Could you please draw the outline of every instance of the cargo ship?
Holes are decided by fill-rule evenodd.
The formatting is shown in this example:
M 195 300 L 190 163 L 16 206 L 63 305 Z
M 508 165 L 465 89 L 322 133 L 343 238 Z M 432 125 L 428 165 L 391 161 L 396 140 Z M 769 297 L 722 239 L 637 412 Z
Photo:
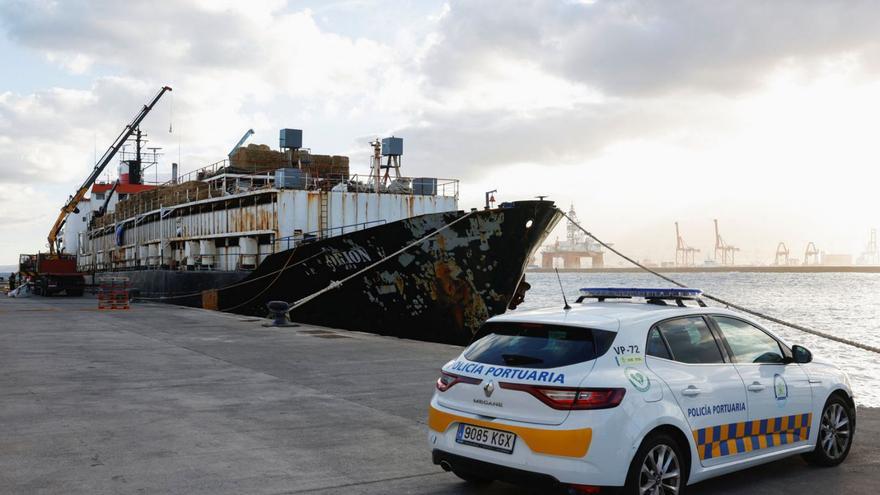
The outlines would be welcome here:
M 484 320 L 517 305 L 525 293 L 524 271 L 530 257 L 562 216 L 553 203 L 544 199 L 508 202 L 467 211 L 459 210 L 459 180 L 402 176 L 403 139 L 396 137 L 373 141 L 368 175 L 351 174 L 347 156 L 315 154 L 302 146 L 302 130 L 281 129 L 278 150 L 265 145 L 243 145 L 246 135 L 223 160 L 179 176 L 173 163 L 170 181 L 151 185 L 144 182 L 145 163 L 156 166 L 142 151 L 141 131 L 129 124 L 127 139 L 135 150 L 122 155 L 117 182 L 92 182 L 89 195 L 65 221 L 58 252 L 76 254 L 77 268 L 91 285 L 112 278 L 125 280 L 136 300 L 161 302 L 266 317 L 269 301 L 302 302 L 288 313 L 291 320 L 339 328 L 354 329 L 430 341 L 467 344 Z

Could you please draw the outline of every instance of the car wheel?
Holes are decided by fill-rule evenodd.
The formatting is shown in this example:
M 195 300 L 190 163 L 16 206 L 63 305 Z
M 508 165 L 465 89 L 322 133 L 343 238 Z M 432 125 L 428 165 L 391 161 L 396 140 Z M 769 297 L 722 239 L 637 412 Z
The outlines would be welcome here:
M 453 469 L 452 471 L 456 476 L 465 481 L 472 484 L 488 484 L 495 480 L 476 474 L 470 472 Z
M 839 395 L 835 394 L 828 398 L 822 410 L 817 441 L 814 451 L 804 455 L 805 459 L 812 464 L 829 467 L 838 465 L 844 461 L 850 450 L 855 430 L 855 412 L 845 399 Z
M 656 433 L 649 436 L 643 441 L 634 458 L 628 471 L 627 480 L 622 493 L 626 495 L 681 495 L 685 490 L 687 479 L 686 461 L 678 442 L 671 436 L 665 433 Z

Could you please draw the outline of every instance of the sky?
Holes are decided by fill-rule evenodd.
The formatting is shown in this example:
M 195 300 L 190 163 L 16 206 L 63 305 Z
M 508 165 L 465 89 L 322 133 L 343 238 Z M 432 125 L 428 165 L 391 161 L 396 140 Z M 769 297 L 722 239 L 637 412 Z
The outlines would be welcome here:
M 404 138 L 403 174 L 461 179 L 461 208 L 483 205 L 484 191 L 496 189 L 499 202 L 546 195 L 564 208 L 573 205 L 586 228 L 638 259 L 674 260 L 674 222 L 679 221 L 686 244 L 702 249 L 698 260 L 713 255 L 713 220 L 718 218 L 725 241 L 741 248 L 738 262 L 770 263 L 780 240 L 800 259 L 808 241 L 827 253 L 860 254 L 872 228 L 880 227 L 878 130 L 880 126 L 880 3 L 869 1 L 542 1 L 379 1 L 191 0 L 140 2 L 65 0 L 0 0 L 0 264 L 14 263 L 19 253 L 46 249 L 46 235 L 65 199 L 72 194 L 126 123 L 165 84 L 173 88 L 142 124 L 152 145 L 164 148 L 158 174 L 167 176 L 173 160 L 186 172 L 222 159 L 249 127 L 257 131 L 252 141 L 277 146 L 278 128 L 303 128 L 305 145 L 317 153 L 350 155 L 353 171 L 368 171 L 369 140 L 393 134 Z M 565 236 L 561 225 L 549 240 Z

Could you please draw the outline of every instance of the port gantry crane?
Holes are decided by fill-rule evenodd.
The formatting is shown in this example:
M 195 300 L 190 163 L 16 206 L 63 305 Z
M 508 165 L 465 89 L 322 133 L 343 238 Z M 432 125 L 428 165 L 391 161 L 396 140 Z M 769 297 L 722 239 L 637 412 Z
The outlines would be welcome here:
M 806 246 L 804 258 L 803 265 L 819 265 L 820 261 L 819 257 L 820 253 L 813 242 L 811 241 Z
M 735 252 L 739 251 L 739 248 L 726 244 L 719 233 L 718 220 L 714 219 L 715 234 L 716 238 L 715 251 L 715 258 L 717 261 L 719 253 L 721 254 L 722 265 L 731 265 L 735 264 Z
M 781 265 L 785 266 L 790 264 L 790 257 L 789 259 L 790 252 L 784 242 L 780 242 L 777 247 L 774 265 Z
M 150 103 L 144 106 L 131 122 L 127 125 L 101 158 L 95 165 L 92 172 L 75 193 L 65 204 L 48 235 L 48 243 L 51 256 L 55 256 L 62 251 L 58 236 L 69 214 L 77 212 L 77 207 L 91 186 L 128 139 L 136 130 L 142 121 L 158 102 L 165 92 L 173 90 L 168 86 L 163 86 Z
M 686 245 L 681 235 L 680 234 L 678 222 L 675 222 L 676 240 L 677 238 L 676 251 L 676 266 L 695 266 L 695 253 L 701 252 L 700 250 Z

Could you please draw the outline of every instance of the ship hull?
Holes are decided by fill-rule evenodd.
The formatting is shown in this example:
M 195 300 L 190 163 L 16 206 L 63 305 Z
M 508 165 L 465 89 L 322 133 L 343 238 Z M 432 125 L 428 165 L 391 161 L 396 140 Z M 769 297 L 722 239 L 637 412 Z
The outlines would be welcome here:
M 266 304 L 270 301 L 296 302 L 325 289 L 336 281 L 347 281 L 294 308 L 289 315 L 293 321 L 444 343 L 468 344 L 483 321 L 492 316 L 504 313 L 515 298 L 531 255 L 562 216 L 550 201 L 520 201 L 489 210 L 426 214 L 306 244 L 270 255 L 253 272 L 179 272 L 156 270 L 126 273 L 135 292 L 146 299 L 256 316 L 267 316 Z M 393 254 L 411 243 L 424 239 L 399 254 Z

